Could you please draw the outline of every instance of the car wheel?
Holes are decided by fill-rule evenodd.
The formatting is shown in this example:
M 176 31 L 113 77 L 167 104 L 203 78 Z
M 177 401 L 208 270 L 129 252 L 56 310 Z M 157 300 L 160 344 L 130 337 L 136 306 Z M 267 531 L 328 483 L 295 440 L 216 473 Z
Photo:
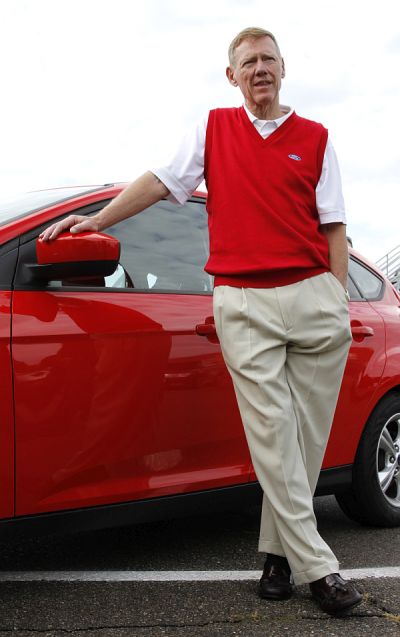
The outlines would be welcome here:
M 400 526 L 400 395 L 393 393 L 387 395 L 377 406 L 368 420 L 359 444 L 353 468 L 353 474 L 352 485 L 349 491 L 336 495 L 337 502 L 346 515 L 360 523 L 386 527 Z

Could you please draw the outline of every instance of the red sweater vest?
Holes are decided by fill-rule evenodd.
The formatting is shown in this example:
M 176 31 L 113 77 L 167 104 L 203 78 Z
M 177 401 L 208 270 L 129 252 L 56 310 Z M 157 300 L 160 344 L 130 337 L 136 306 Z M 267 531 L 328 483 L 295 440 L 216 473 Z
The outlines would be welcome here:
M 243 287 L 272 287 L 289 284 L 329 270 L 328 243 L 320 229 L 315 192 L 320 177 L 327 138 L 327 130 L 321 125 L 293 114 L 266 139 L 262 138 L 242 108 L 216 109 L 210 112 L 207 128 L 205 151 L 205 177 L 208 190 L 207 210 L 209 215 L 210 257 L 205 267 L 206 271 L 215 276 L 215 285 L 225 284 Z

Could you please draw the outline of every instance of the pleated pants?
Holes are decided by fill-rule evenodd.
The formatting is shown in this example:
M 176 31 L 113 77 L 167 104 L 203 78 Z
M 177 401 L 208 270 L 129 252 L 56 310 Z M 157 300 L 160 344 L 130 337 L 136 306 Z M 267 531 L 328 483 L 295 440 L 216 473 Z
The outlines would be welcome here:
M 339 561 L 318 532 L 313 507 L 313 497 L 327 444 L 351 340 L 348 306 L 344 288 L 332 273 L 328 272 L 289 285 L 275 288 L 239 288 L 225 285 L 214 288 L 213 304 L 215 323 L 224 359 L 232 379 L 254 469 L 263 491 L 263 499 L 258 550 L 287 557 L 295 584 L 309 583 L 339 570 Z

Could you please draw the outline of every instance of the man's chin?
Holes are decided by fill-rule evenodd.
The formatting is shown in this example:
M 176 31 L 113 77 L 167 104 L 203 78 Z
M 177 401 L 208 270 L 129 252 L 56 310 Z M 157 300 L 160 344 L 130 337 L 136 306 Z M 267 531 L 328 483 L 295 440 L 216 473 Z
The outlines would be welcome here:
M 274 101 L 274 97 L 270 95 L 258 95 L 260 96 L 255 96 L 254 101 L 255 104 L 260 107 L 268 107 L 273 105 Z

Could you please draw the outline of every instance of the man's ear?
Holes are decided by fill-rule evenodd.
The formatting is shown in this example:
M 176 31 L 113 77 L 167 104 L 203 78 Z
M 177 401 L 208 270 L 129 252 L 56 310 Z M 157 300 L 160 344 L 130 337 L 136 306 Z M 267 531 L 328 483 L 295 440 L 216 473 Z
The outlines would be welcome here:
M 229 65 L 226 69 L 226 74 L 227 78 L 231 85 L 236 86 L 238 85 L 234 75 L 234 69 L 230 66 Z
M 281 76 L 282 80 L 284 78 L 286 73 L 285 68 L 285 63 L 283 57 L 282 60 L 282 71 Z

